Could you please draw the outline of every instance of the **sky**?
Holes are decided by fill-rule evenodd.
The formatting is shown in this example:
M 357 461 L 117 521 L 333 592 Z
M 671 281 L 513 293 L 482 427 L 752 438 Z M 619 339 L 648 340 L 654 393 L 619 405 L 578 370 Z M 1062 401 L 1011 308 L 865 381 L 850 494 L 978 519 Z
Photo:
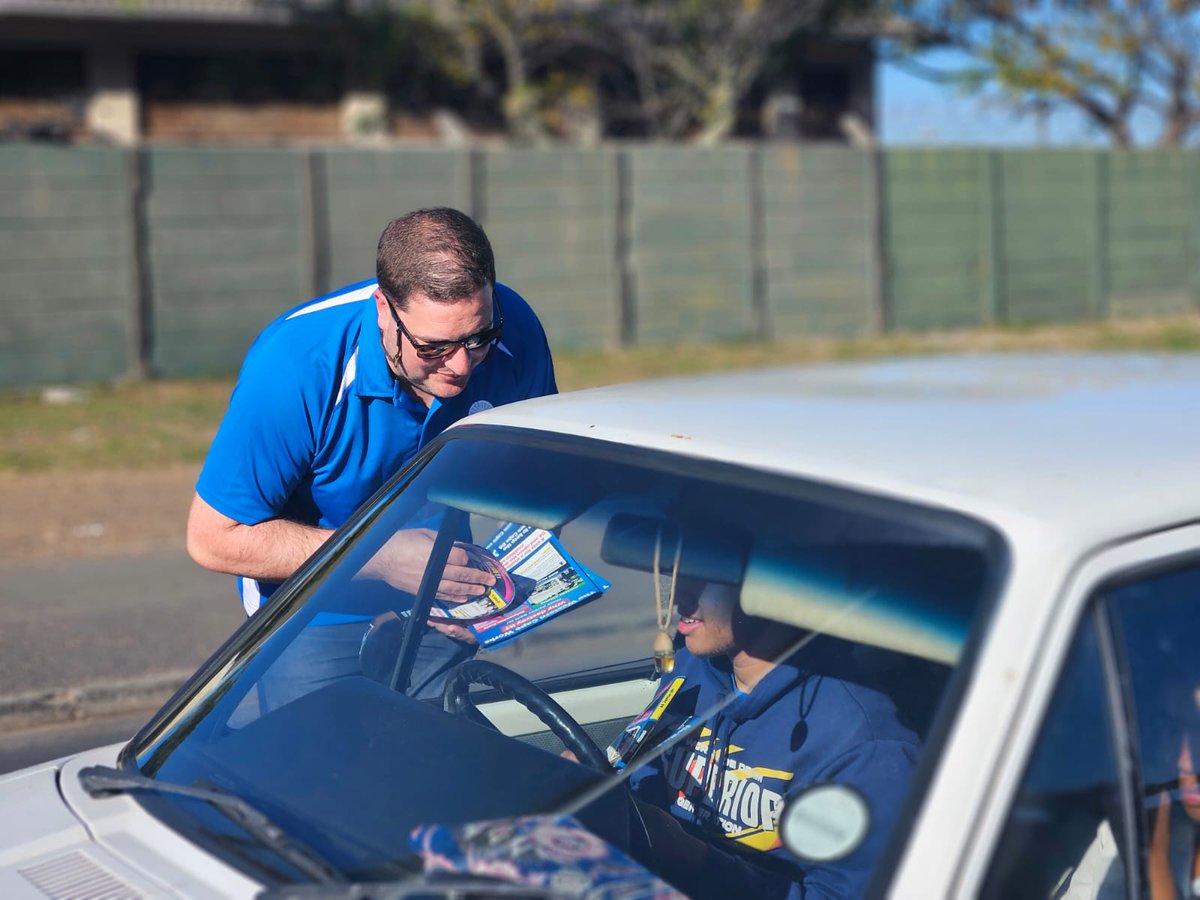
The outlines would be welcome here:
M 898 146 L 959 144 L 1009 146 L 1108 146 L 1105 137 L 1091 129 L 1081 115 L 1066 111 L 1045 117 L 1041 123 L 1033 116 L 1018 118 L 997 102 L 964 94 L 960 88 L 938 84 L 911 74 L 893 63 L 881 63 L 876 69 L 876 97 L 879 138 L 884 145 Z M 931 65 L 946 67 L 956 62 L 953 53 L 926 54 L 925 61 Z M 1153 138 L 1149 124 L 1134 122 L 1134 129 L 1140 143 Z

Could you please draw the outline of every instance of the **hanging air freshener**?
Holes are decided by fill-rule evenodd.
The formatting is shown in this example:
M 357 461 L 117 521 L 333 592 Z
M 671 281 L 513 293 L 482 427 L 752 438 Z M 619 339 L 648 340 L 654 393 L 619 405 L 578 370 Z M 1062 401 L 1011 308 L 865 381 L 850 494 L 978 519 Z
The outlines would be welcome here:
M 675 593 L 682 550 L 682 534 L 677 538 L 668 596 L 664 609 L 661 586 L 660 567 L 660 558 L 663 526 L 661 522 L 656 535 L 653 559 L 653 576 L 655 591 L 657 632 L 653 645 L 654 662 L 658 673 L 671 673 L 674 668 L 674 644 L 669 632 L 675 600 Z
M 659 673 L 668 674 L 674 671 L 674 647 L 672 638 L 668 632 L 661 630 L 656 635 L 653 646 L 655 666 Z

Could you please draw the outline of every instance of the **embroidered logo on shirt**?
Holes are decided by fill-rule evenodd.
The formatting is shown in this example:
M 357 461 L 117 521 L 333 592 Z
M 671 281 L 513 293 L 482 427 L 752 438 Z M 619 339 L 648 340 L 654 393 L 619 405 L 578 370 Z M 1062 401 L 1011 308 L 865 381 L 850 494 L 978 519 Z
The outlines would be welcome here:
M 471 404 L 468 411 L 468 415 L 475 414 L 493 408 L 494 405 L 489 401 L 485 400 L 478 400 Z

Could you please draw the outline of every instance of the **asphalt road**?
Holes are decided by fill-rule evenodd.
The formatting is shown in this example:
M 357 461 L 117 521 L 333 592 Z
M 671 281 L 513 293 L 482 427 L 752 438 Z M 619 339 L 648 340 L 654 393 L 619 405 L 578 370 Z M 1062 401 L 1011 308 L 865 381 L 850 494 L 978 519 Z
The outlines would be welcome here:
M 243 616 L 232 578 L 200 570 L 181 549 L 134 555 L 70 559 L 0 567 L 0 739 L 29 728 L 78 720 L 152 711 L 241 624 Z
M 139 712 L 112 717 L 87 718 L 77 722 L 60 723 L 21 730 L 0 736 L 0 775 L 90 749 L 115 743 L 123 743 L 133 736 L 149 717 L 147 713 Z
M 94 746 L 126 739 L 245 621 L 232 578 L 202 570 L 181 549 L 120 556 L 66 559 L 20 565 L 0 564 L 0 773 Z M 609 658 L 648 634 L 649 622 L 606 628 L 587 627 L 586 616 L 577 630 L 555 632 L 555 642 L 576 642 L 581 663 Z M 497 663 L 522 650 L 516 645 L 495 652 Z

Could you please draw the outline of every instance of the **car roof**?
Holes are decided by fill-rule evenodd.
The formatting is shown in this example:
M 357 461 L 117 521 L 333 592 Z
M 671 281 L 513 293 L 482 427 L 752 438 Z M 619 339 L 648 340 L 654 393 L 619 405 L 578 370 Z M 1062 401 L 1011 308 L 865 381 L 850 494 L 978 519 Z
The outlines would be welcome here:
M 1033 521 L 1091 542 L 1200 518 L 1200 356 L 1125 354 L 1006 354 L 914 358 L 806 365 L 652 380 L 561 394 L 490 410 L 460 424 L 501 424 L 585 436 L 814 479 L 970 513 L 1003 527 Z

